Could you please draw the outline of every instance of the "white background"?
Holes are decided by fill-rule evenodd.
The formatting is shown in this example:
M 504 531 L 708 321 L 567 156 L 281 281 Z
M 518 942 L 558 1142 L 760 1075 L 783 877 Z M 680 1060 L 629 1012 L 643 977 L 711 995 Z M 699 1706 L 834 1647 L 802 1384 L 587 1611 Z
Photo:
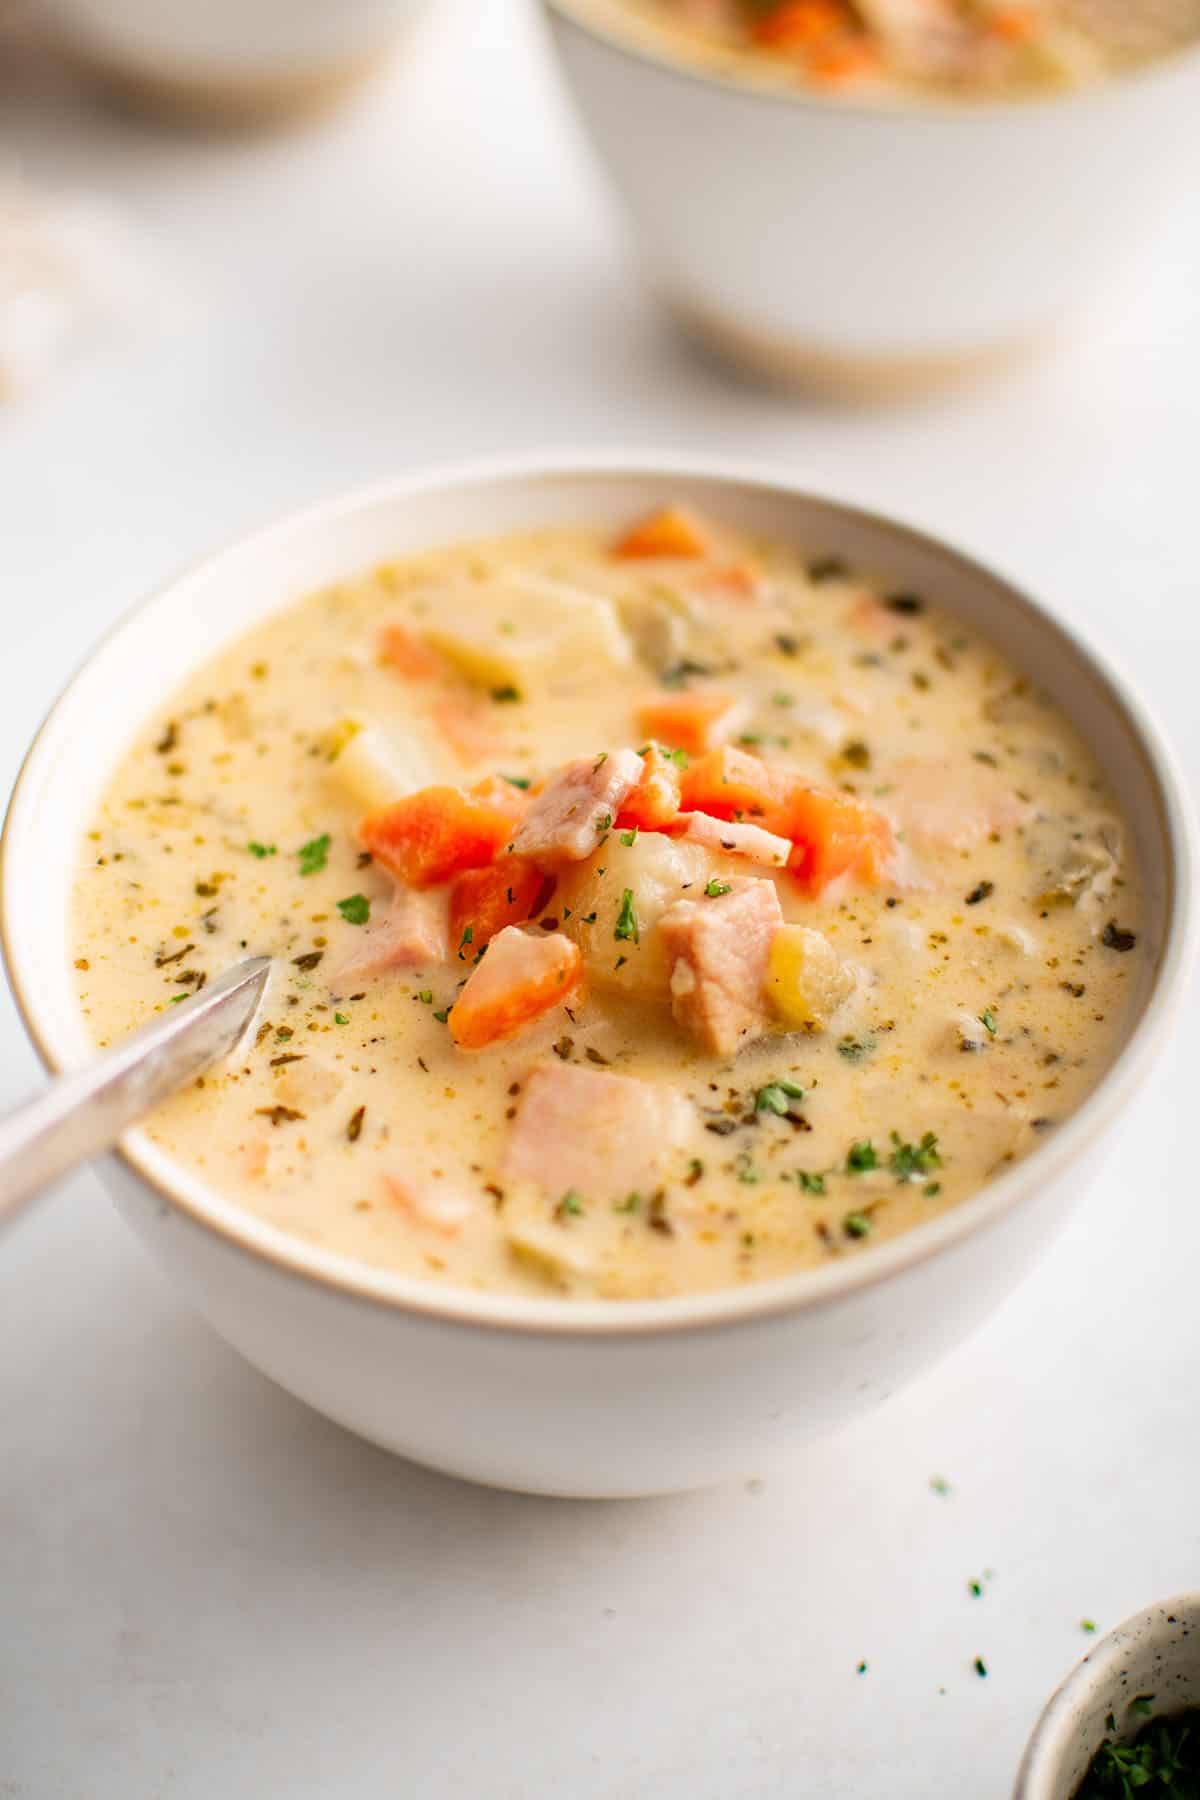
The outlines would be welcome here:
M 1170 1058 L 1115 1136 L 1102 1180 L 1032 1280 L 978 1338 L 883 1413 L 741 1485 L 656 1503 L 562 1504 L 476 1491 L 394 1461 L 326 1424 L 253 1373 L 182 1308 L 119 1225 L 90 1174 L 81 1175 L 0 1246 L 0 1796 L 263 1800 L 263 1796 L 679 1797 L 851 1795 L 857 1800 L 1002 1800 L 1041 1702 L 1086 1646 L 1081 1617 L 1110 1626 L 1131 1610 L 1200 1581 L 1196 1107 L 1188 1007 Z M 1193 781 L 1200 772 L 1197 684 L 1200 220 L 1184 216 L 1059 357 L 993 385 L 902 411 L 816 409 L 745 387 L 682 345 L 642 294 L 618 222 L 573 130 L 535 22 L 510 0 L 443 0 L 395 68 L 346 112 L 299 132 L 234 141 L 166 135 L 111 116 L 32 74 L 0 71 L 0 143 L 43 179 L 102 187 L 129 210 L 174 294 L 153 321 L 0 417 L 0 771 L 5 784 L 63 678 L 115 617 L 183 561 L 286 506 L 425 462 L 515 446 L 663 443 L 778 460 L 824 489 L 914 517 L 1001 564 L 1090 632 L 1149 694 Z M 0 1098 L 16 1100 L 38 1077 L 7 996 L 0 1012 Z M 966 1585 L 992 1569 L 982 1600 Z

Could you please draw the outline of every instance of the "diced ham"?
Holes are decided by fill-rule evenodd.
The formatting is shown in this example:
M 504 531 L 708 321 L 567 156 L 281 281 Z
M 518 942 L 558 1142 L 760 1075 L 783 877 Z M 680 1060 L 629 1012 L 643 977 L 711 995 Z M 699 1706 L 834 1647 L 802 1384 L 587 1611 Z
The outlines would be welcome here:
M 570 997 L 580 977 L 581 957 L 578 946 L 561 932 L 535 936 L 509 924 L 491 939 L 482 961 L 477 962 L 449 1015 L 450 1034 L 460 1048 L 475 1050 L 512 1035 Z
M 766 990 L 772 939 L 784 921 L 776 887 L 768 878 L 734 878 L 725 893 L 677 901 L 662 917 L 659 928 L 671 973 L 671 999 L 674 1018 L 709 1050 L 721 1057 L 732 1056 L 744 1042 L 763 1033 L 769 1026 Z
M 626 748 L 595 757 L 581 758 L 565 766 L 533 801 L 513 841 L 514 852 L 544 864 L 580 861 L 590 856 L 614 822 L 624 802 L 643 777 L 643 763 L 635 750 Z
M 989 766 L 946 758 L 904 763 L 895 772 L 885 805 L 905 834 L 906 842 L 919 848 L 969 850 L 994 834 L 1001 835 L 1032 817 L 1033 808 L 1020 799 L 1002 774 Z
M 508 1142 L 504 1174 L 509 1181 L 532 1183 L 554 1197 L 572 1190 L 593 1201 L 622 1196 L 655 1186 L 671 1153 L 685 1143 L 694 1120 L 691 1106 L 682 1095 L 643 1080 L 556 1062 L 536 1069 L 525 1084 Z
M 886 607 L 876 595 L 867 592 L 853 603 L 845 615 L 844 622 L 848 629 L 863 641 L 883 647 L 901 634 L 901 622 L 895 613 Z
M 398 886 L 385 909 L 374 911 L 370 923 L 355 932 L 355 940 L 344 959 L 330 973 L 329 984 L 334 995 L 347 992 L 365 980 L 393 970 L 429 968 L 447 960 L 448 952 L 445 896 Z
M 447 1237 L 459 1236 L 464 1225 L 480 1211 L 480 1203 L 474 1197 L 447 1181 L 407 1174 L 403 1176 L 387 1173 L 383 1178 L 389 1197 L 414 1223 Z
M 674 825 L 683 827 L 680 834 L 685 840 L 741 857 L 762 866 L 783 868 L 787 866 L 793 848 L 790 840 L 750 823 L 721 821 L 702 812 L 690 812 L 678 814 Z

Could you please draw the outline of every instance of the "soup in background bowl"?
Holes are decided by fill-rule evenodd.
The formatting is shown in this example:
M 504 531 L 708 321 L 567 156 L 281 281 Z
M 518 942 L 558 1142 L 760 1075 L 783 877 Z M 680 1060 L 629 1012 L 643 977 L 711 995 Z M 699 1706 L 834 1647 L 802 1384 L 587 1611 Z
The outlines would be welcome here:
M 714 50 L 710 37 L 665 15 L 671 0 L 545 0 L 551 35 L 583 124 L 628 216 L 640 264 L 658 297 L 701 341 L 767 379 L 849 395 L 901 394 L 988 368 L 1079 324 L 1083 311 L 1121 274 L 1174 206 L 1184 204 L 1200 126 L 1200 52 L 1190 38 L 1181 49 L 1110 78 L 1063 86 L 975 88 L 895 78 L 885 61 L 856 93 L 797 81 L 790 62 L 736 46 Z M 1120 17 L 1152 16 L 1131 6 Z
M 206 564 L 135 614 L 68 689 L 30 756 L 7 823 L 3 920 L 13 984 L 44 1056 L 63 1067 L 252 948 L 277 958 L 258 1045 L 130 1135 L 104 1169 L 124 1213 L 210 1320 L 256 1364 L 328 1414 L 391 1448 L 472 1478 L 549 1492 L 631 1493 L 685 1486 L 744 1468 L 884 1395 L 962 1335 L 1007 1291 L 1074 1196 L 1097 1134 L 1146 1060 L 1184 952 L 1185 840 L 1174 787 L 1151 731 L 1105 672 L 1048 617 L 977 565 L 887 522 L 752 478 L 616 459 L 596 466 L 515 466 L 387 488 L 285 522 Z

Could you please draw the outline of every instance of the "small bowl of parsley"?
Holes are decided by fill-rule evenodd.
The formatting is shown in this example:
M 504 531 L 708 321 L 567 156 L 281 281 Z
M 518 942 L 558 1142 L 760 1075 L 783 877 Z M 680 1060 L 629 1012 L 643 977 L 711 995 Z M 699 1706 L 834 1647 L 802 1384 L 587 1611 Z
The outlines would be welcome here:
M 1163 1601 L 1126 1620 L 1093 1648 L 1051 1697 L 1029 1742 L 1014 1791 L 1014 1800 L 1200 1800 L 1200 1592 Z

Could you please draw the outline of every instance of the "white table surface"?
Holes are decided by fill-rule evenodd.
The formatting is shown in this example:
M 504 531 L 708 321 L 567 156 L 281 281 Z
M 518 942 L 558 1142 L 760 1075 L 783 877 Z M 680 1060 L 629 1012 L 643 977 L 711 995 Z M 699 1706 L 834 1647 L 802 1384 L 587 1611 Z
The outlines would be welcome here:
M 1003 1799 L 1042 1699 L 1087 1646 L 1082 1617 L 1107 1625 L 1200 1579 L 1195 1083 L 1182 1040 L 1115 1137 L 1104 1177 L 1034 1277 L 974 1341 L 880 1414 L 742 1484 L 662 1502 L 565 1505 L 474 1490 L 390 1459 L 310 1413 L 253 1372 L 184 1309 L 119 1224 L 90 1174 L 78 1176 L 0 1248 L 0 1797 L 259 1800 L 264 1796 L 634 1797 L 851 1796 L 856 1800 Z M 31 79 L 0 81 L 0 144 L 46 180 L 93 183 L 125 204 L 177 294 L 163 316 L 0 417 L 0 767 L 5 785 L 63 676 L 117 615 L 182 561 L 282 508 L 428 460 L 541 444 L 671 444 L 780 460 L 828 490 L 916 517 L 1008 567 L 1106 645 L 1152 699 L 1193 780 L 1200 776 L 1197 682 L 1200 221 L 1182 217 L 1060 358 L 997 384 L 909 410 L 846 412 L 802 406 L 742 386 L 679 343 L 642 294 L 612 208 L 577 139 L 534 23 L 509 0 L 446 0 L 397 65 L 350 110 L 299 133 L 234 142 L 159 135 Z M 17 1099 L 38 1072 L 6 994 L 0 1012 L 0 1100 Z M 979 1600 L 966 1583 L 994 1570 Z

